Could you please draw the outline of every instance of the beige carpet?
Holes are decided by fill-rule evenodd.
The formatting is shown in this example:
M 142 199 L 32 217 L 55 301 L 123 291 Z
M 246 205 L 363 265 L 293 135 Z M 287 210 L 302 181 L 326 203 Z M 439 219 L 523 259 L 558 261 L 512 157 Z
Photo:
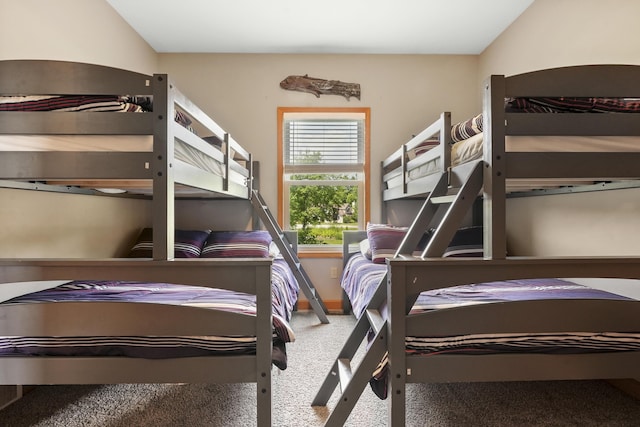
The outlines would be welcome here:
M 99 426 L 103 427 L 146 426 L 250 426 L 256 424 L 255 401 L 255 386 L 251 384 L 232 384 L 228 385 L 124 385 L 102 386 L 53 386 L 39 387 L 14 404 L 0 412 L 0 427 L 37 426 Z M 640 426 L 640 403 L 607 383 L 598 381 L 458 384 L 408 384 L 407 426 Z M 331 324 L 321 325 L 312 313 L 295 313 L 292 325 L 297 334 L 297 341 L 288 346 L 289 366 L 285 371 L 273 370 L 273 426 L 323 426 L 329 408 L 312 408 L 310 404 L 319 386 L 354 324 L 352 316 L 330 315 Z M 351 426 L 385 426 L 387 419 L 387 402 L 379 400 L 367 387 L 346 425 Z M 331 408 L 338 395 L 334 395 L 328 404 Z

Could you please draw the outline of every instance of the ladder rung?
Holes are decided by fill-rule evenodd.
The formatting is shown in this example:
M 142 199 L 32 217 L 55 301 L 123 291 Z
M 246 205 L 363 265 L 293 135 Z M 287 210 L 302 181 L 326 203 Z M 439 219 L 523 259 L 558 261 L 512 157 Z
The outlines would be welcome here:
M 337 360 L 338 374 L 341 387 L 343 391 L 347 386 L 351 380 L 352 376 L 352 371 L 350 361 L 349 359 L 345 359 L 339 358 Z
M 366 312 L 367 317 L 371 326 L 374 330 L 375 334 L 377 334 L 381 329 L 384 324 L 384 320 L 377 309 L 367 309 Z
M 440 204 L 451 203 L 455 200 L 456 196 L 457 195 L 446 195 L 444 196 L 440 196 L 432 197 L 431 196 L 430 201 L 435 204 Z

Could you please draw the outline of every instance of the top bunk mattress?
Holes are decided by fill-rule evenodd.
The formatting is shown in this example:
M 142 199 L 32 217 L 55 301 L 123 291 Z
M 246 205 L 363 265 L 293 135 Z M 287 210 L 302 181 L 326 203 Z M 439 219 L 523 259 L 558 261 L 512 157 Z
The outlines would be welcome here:
M 149 135 L 120 135 L 116 136 L 104 135 L 0 135 L 0 151 L 60 151 L 83 152 L 101 152 L 105 151 L 122 152 L 153 152 L 153 137 Z M 224 170 L 224 165 L 189 144 L 185 143 L 177 138 L 174 144 L 174 154 L 177 159 L 222 177 Z
M 640 136 L 507 136 L 505 141 L 507 152 L 640 152 Z M 454 167 L 483 158 L 483 134 L 479 133 L 468 138 L 454 143 L 451 147 L 451 166 Z M 408 171 L 406 176 L 408 181 L 416 180 L 436 173 L 440 173 L 445 169 L 441 158 L 437 157 Z M 402 176 L 396 176 L 387 181 L 389 189 L 402 184 Z

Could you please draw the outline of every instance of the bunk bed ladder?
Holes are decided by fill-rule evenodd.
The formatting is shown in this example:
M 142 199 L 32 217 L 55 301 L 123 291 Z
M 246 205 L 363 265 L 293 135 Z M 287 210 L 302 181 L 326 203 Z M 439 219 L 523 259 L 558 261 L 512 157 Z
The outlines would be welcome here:
M 455 180 L 460 181 L 461 185 L 453 191 L 445 181 L 450 182 L 452 176 L 443 175 L 423 204 L 395 255 L 395 257 L 402 255 L 411 255 L 425 232 L 433 221 L 436 214 L 440 208 L 445 208 L 444 213 L 439 220 L 427 245 L 421 254 L 422 258 L 439 257 L 443 255 L 452 239 L 464 220 L 465 215 L 470 211 L 482 188 L 483 182 L 483 161 L 477 161 L 464 170 Z
M 387 274 L 381 280 L 367 308 L 356 324 L 340 353 L 331 368 L 313 401 L 311 406 L 326 406 L 336 387 L 340 386 L 341 394 L 327 420 L 325 426 L 338 427 L 344 425 L 352 410 L 364 390 L 374 371 L 384 357 L 387 350 L 387 322 L 381 315 L 379 310 L 386 299 L 386 288 Z M 373 332 L 374 338 L 370 341 L 370 345 L 358 363 L 352 364 L 357 352 L 369 334 L 369 330 Z
M 340 384 L 341 394 L 324 426 L 343 426 L 377 367 L 383 359 L 388 350 L 388 337 L 390 332 L 388 323 L 380 314 L 381 307 L 387 302 L 387 272 L 381 280 L 364 313 L 360 317 L 312 402 L 312 406 L 326 406 L 336 387 Z M 455 179 L 461 183 L 456 189 L 450 188 L 451 176 L 448 172 L 444 172 L 426 199 L 395 254 L 395 258 L 405 255 L 412 256 L 415 249 L 424 233 L 432 223 L 441 207 L 447 208 L 422 255 L 422 256 L 441 257 L 482 188 L 483 162 L 478 160 Z M 355 368 L 352 364 L 358 350 L 369 335 L 369 331 L 373 331 L 374 338 L 369 341 L 369 347 Z
M 254 189 L 252 193 L 251 201 L 254 208 L 265 227 L 268 230 L 282 255 L 291 268 L 304 294 L 321 323 L 328 324 L 329 322 L 327 315 L 328 311 L 306 272 L 292 247 L 291 243 L 269 210 L 267 205 L 258 191 Z

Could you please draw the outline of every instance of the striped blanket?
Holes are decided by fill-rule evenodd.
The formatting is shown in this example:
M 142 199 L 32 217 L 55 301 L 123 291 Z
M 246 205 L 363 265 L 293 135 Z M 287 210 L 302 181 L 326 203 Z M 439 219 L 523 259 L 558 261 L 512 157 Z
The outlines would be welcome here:
M 208 355 L 221 352 L 225 354 L 255 354 L 256 340 L 254 336 L 242 337 L 220 337 L 198 336 L 176 337 L 155 336 L 97 337 L 20 337 L 6 336 L 0 338 L 0 355 L 46 355 L 119 356 L 153 358 L 186 357 Z M 71 281 L 53 288 L 29 294 L 12 299 L 2 304 L 72 301 L 106 301 L 155 303 L 201 307 L 256 315 L 255 296 L 228 290 L 161 283 L 151 283 L 112 281 Z M 274 341 L 273 363 L 281 369 L 285 369 L 287 362 L 284 343 L 294 341 L 295 337 L 289 323 L 299 289 L 293 273 L 283 259 L 274 259 L 272 270 L 272 302 Z

